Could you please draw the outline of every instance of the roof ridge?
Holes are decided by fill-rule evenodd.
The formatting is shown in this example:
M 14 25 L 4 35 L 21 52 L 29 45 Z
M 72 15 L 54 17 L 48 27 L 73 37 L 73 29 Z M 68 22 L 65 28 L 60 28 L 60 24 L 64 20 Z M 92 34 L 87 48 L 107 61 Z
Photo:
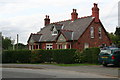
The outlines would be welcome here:
M 61 31 L 65 31 L 74 32 L 72 30 L 61 29 Z
M 51 24 L 62 25 L 60 26 L 64 25 L 59 23 L 55 22 L 57 23 L 51 23 Z
M 91 16 L 84 16 L 82 17 L 77 18 L 79 19 L 88 18 L 89 17 L 93 17 Z
M 37 33 L 31 33 L 31 35 L 41 35 L 43 34 Z
M 69 20 L 64 20 L 56 22 L 49 23 L 52 24 L 58 24 L 60 22 L 71 21 L 71 19 L 67 19 Z M 79 17 L 78 19 L 84 19 L 82 18 L 92 17 L 92 15 L 88 16 Z
M 71 21 L 71 19 L 67 19 L 69 20 L 66 20 L 55 22 L 49 24 L 56 24 L 60 22 Z

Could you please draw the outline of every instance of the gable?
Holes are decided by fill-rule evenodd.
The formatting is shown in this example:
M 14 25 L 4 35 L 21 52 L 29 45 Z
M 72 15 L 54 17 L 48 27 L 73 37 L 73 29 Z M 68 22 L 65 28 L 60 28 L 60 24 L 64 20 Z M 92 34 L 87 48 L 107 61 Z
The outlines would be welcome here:
M 96 23 L 93 21 L 87 28 L 84 32 L 79 38 L 79 42 L 83 41 L 82 42 L 84 41 L 89 42 L 89 41 L 96 42 L 97 43 L 102 41 L 103 43 L 105 39 L 107 41 L 108 41 L 109 43 L 110 39 L 104 27 L 101 22 L 97 23 Z M 95 28 L 94 29 L 94 38 L 91 38 L 91 27 Z M 101 37 L 100 39 L 99 32 L 99 28 L 101 28 Z M 86 41 L 86 39 L 87 39 L 87 40 Z
M 34 43 L 35 42 L 32 37 L 31 37 L 29 41 L 29 43 Z
M 57 42 L 66 42 L 66 40 L 64 36 L 62 35 L 64 34 L 60 34 L 60 36 L 58 38 Z

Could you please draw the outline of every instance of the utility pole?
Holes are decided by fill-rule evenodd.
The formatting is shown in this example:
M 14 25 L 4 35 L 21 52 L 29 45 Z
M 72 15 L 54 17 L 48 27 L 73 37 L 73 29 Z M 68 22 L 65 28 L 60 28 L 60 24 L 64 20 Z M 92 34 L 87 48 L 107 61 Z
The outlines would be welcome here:
M 18 49 L 18 43 L 19 35 L 17 33 L 17 51 Z
M 14 46 L 15 40 L 14 39 L 12 40 L 13 50 L 15 50 L 15 44 Z

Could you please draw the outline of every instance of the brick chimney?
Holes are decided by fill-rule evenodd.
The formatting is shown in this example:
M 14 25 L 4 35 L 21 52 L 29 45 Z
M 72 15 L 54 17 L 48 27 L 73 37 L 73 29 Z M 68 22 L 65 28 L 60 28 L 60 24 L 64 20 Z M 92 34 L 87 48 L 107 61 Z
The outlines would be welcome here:
M 99 11 L 98 4 L 94 3 L 94 7 L 92 9 L 92 16 L 95 17 L 95 22 L 99 22 Z
M 44 20 L 44 24 L 45 26 L 49 24 L 50 24 L 50 20 L 48 15 L 46 15 L 46 18 Z
M 73 21 L 77 19 L 78 19 L 78 14 L 76 10 L 77 9 L 73 9 L 73 12 L 71 14 L 71 20 Z

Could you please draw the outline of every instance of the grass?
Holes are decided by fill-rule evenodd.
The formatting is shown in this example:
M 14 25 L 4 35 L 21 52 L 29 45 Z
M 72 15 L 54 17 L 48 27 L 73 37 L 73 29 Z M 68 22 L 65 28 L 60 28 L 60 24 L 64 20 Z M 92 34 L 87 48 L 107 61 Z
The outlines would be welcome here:
M 60 64 L 50 63 L 52 64 L 48 63 L 44 63 L 44 65 L 50 65 L 63 66 L 83 66 L 96 65 L 101 65 L 99 64 L 86 64 L 88 63 L 82 64 Z
M 86 63 L 74 64 L 63 64 L 51 63 L 8 63 L 11 64 L 25 64 L 38 65 L 51 65 L 62 66 L 66 67 L 64 66 L 84 66 L 97 65 L 102 65 L 100 64 L 94 64 Z

